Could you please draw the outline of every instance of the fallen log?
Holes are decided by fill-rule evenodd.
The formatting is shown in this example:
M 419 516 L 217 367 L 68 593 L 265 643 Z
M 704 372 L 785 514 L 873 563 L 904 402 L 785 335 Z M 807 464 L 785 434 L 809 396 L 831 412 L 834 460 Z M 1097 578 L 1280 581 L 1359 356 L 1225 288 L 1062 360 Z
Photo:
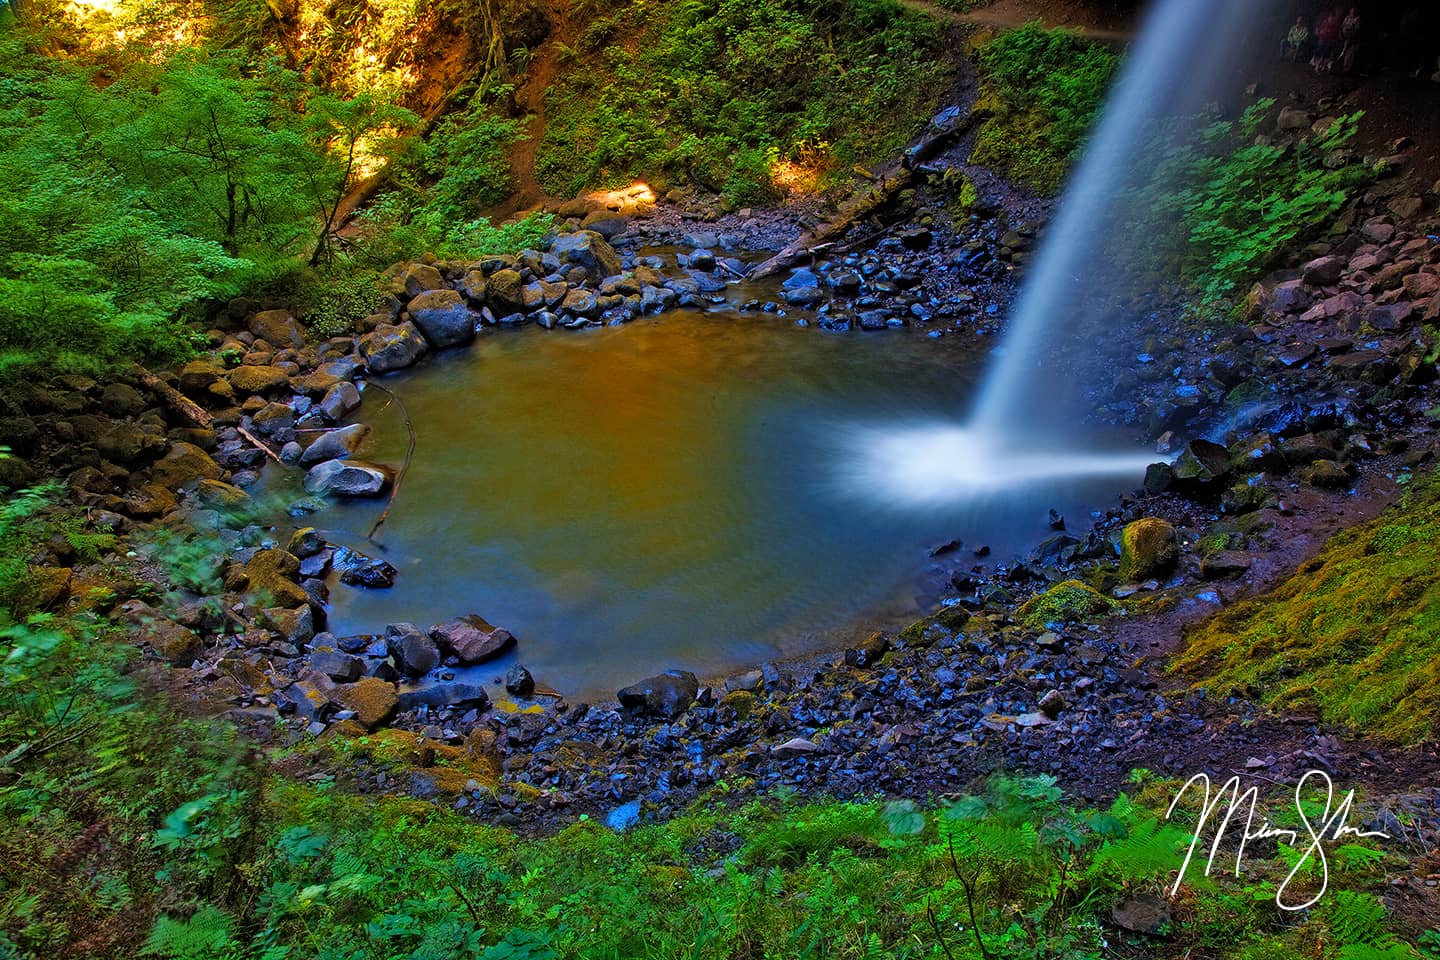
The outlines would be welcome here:
M 862 194 L 843 205 L 834 217 L 802 235 L 771 258 L 755 266 L 748 274 L 749 279 L 763 279 L 808 260 L 843 237 L 854 224 L 883 210 L 904 190 L 910 187 L 927 173 L 919 167 L 989 117 L 985 111 L 972 111 L 965 118 L 943 128 L 910 148 L 900 162 Z
M 166 406 L 195 426 L 206 428 L 213 427 L 213 421 L 210 415 L 202 408 L 152 372 L 136 364 L 132 371 L 140 382 L 162 400 Z

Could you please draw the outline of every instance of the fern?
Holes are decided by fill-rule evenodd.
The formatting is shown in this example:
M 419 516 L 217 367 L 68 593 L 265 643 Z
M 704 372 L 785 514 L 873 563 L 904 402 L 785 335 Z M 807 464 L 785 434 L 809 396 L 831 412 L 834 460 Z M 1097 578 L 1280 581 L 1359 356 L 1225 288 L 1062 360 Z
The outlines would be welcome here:
M 1338 942 L 1347 946 L 1368 945 L 1388 946 L 1389 936 L 1383 926 L 1386 911 L 1382 903 L 1372 895 L 1361 892 L 1342 890 L 1336 892 L 1327 913 L 1327 921 Z
M 229 915 L 215 906 L 206 904 L 187 920 L 181 921 L 162 916 L 152 930 L 142 951 L 142 955 L 181 960 L 229 960 L 240 956 L 238 946 L 232 938 L 233 921 Z

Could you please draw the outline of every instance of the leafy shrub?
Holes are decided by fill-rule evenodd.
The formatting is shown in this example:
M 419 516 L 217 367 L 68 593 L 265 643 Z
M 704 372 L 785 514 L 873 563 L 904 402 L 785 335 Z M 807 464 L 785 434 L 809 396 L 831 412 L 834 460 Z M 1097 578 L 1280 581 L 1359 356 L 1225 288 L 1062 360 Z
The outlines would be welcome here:
M 808 5 L 789 0 L 690 0 L 657 4 L 632 1 L 591 23 L 576 53 L 586 58 L 585 66 L 567 71 L 547 93 L 547 129 L 537 158 L 537 176 L 550 192 L 567 196 L 587 186 L 616 186 L 660 173 L 724 193 L 734 203 L 754 202 L 774 196 L 769 170 L 777 160 L 798 160 L 806 146 L 824 142 L 836 170 L 888 156 L 906 142 L 932 110 L 944 75 L 940 30 L 933 21 L 890 0 L 834 0 Z
M 1103 45 L 1092 43 L 1065 29 L 1047 29 L 1035 22 L 1002 34 L 979 48 L 974 57 L 984 79 L 984 104 L 994 112 L 978 133 L 971 161 L 988 165 L 1047 194 L 1058 190 L 1100 107 L 1120 57 Z

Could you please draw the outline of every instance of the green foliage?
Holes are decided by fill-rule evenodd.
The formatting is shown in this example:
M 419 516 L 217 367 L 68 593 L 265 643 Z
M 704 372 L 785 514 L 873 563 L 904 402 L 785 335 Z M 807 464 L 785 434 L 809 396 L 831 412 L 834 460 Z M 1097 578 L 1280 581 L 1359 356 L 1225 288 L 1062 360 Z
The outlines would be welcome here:
M 387 265 L 425 251 L 445 259 L 473 259 L 484 254 L 507 254 L 541 246 L 554 229 L 555 221 L 551 214 L 537 213 L 497 226 L 484 217 L 466 221 L 448 221 L 431 208 L 413 209 L 398 192 L 379 197 L 358 219 L 363 230 L 362 247 L 356 261 L 376 266 Z
M 933 21 L 890 0 L 831 0 L 813 5 L 790 0 L 634 0 L 589 23 L 574 53 L 586 64 L 568 69 L 547 92 L 547 129 L 537 157 L 537 176 L 551 193 L 568 196 L 587 186 L 616 186 L 659 173 L 724 193 L 732 203 L 760 202 L 776 195 L 775 163 L 794 162 L 822 181 L 826 171 L 887 157 L 904 144 L 931 112 L 944 75 L 940 30 Z
M 427 216 L 442 221 L 472 221 L 483 210 L 501 203 L 506 197 L 512 185 L 507 149 L 524 135 L 524 121 L 497 117 L 478 105 L 473 105 L 469 110 L 446 119 L 436 129 L 422 150 L 421 162 L 425 172 L 436 179 L 428 189 L 425 203 Z
M 1119 56 L 1103 45 L 1091 43 L 1064 29 L 1046 29 L 1036 22 L 1002 34 L 979 48 L 974 57 L 984 79 L 983 105 L 994 113 L 979 131 L 971 161 L 988 165 L 1046 194 L 1058 191 L 1071 162 L 1080 149 L 1119 62 Z
M 359 153 L 383 155 L 395 147 L 388 133 L 414 119 L 368 93 L 346 100 L 313 92 L 294 74 L 267 59 L 249 64 L 238 55 L 214 50 L 180 52 L 159 60 L 129 60 L 117 69 L 39 55 L 27 49 L 24 35 L 11 35 L 0 42 L 0 218 L 7 224 L 0 238 L 0 346 L 12 371 L 28 360 L 87 370 L 126 358 L 176 360 L 191 348 L 187 321 L 199 319 L 206 304 L 276 280 L 309 261 L 327 259 L 337 202 L 354 182 Z
M 1146 199 L 1153 209 L 1181 209 L 1185 243 L 1181 267 L 1190 286 L 1197 292 L 1200 309 L 1216 309 L 1227 302 L 1273 264 L 1277 257 L 1327 223 L 1357 188 L 1370 181 L 1369 173 L 1360 165 L 1326 163 L 1354 137 L 1361 113 L 1339 117 L 1325 133 L 1286 147 L 1254 139 L 1254 132 L 1275 103 L 1263 98 L 1248 108 L 1238 124 L 1218 121 L 1203 133 L 1199 147 L 1183 147 L 1160 161 L 1163 196 Z
M 1211 689 L 1253 692 L 1278 709 L 1317 711 L 1327 722 L 1342 723 L 1388 739 L 1413 744 L 1433 737 L 1440 711 L 1440 587 L 1432 574 L 1440 560 L 1440 482 L 1433 476 L 1412 481 L 1402 504 L 1375 520 L 1334 536 L 1320 555 L 1270 593 L 1238 603 L 1187 634 L 1189 644 L 1174 664 Z

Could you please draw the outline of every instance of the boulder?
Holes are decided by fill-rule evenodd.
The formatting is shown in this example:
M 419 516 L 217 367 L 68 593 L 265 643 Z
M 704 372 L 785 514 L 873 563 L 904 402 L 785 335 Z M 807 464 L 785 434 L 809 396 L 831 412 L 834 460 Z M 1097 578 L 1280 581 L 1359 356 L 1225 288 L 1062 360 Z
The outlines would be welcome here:
M 440 652 L 434 640 L 413 623 L 403 622 L 387 626 L 385 633 L 386 647 L 400 669 L 410 676 L 417 677 L 425 675 L 440 664 Z
M 138 415 L 145 410 L 145 400 L 138 390 L 128 384 L 117 382 L 105 386 L 100 397 L 100 407 L 112 416 L 126 417 Z
M 443 288 L 445 284 L 443 277 L 437 268 L 431 265 L 423 263 L 412 263 L 404 274 L 402 282 L 404 292 L 407 297 L 416 298 L 427 292 Z
M 247 492 L 234 485 L 213 479 L 203 479 L 196 485 L 195 496 L 205 508 L 223 511 L 235 511 L 243 508 L 249 504 L 251 499 Z
M 399 695 L 398 709 L 407 710 L 422 706 L 431 708 L 456 707 L 473 708 L 482 711 L 489 707 L 489 696 L 482 685 L 457 681 L 436 683 L 403 691 Z
M 1121 543 L 1120 576 L 1123 581 L 1132 583 L 1168 574 L 1179 560 L 1179 543 L 1176 529 L 1166 521 L 1156 518 L 1144 518 L 1128 524 L 1122 532 Z
M 287 551 L 275 548 L 258 551 L 244 566 L 245 588 L 249 594 L 263 598 L 272 606 L 292 609 L 310 603 L 310 597 L 295 581 L 299 574 L 300 560 Z
M 507 268 L 495 272 L 487 279 L 486 302 L 496 314 L 502 315 L 524 310 L 523 281 L 521 275 L 517 270 Z
M 206 452 L 192 444 L 178 441 L 171 444 L 170 450 L 151 467 L 152 480 L 170 490 L 178 490 L 200 480 L 218 481 L 223 474 L 222 470 Z
M 844 661 L 847 666 L 863 668 L 875 666 L 889 649 L 890 645 L 888 636 L 882 632 L 875 632 L 855 648 L 847 649 L 844 654 Z
M 292 315 L 286 310 L 270 310 L 254 314 L 247 323 L 247 327 L 254 336 L 265 341 L 277 349 L 300 349 L 304 344 L 304 330 Z
M 117 611 L 136 628 L 132 635 L 145 644 L 159 657 L 177 667 L 190 667 L 201 652 L 202 644 L 200 637 L 191 630 L 166 618 L 140 600 L 129 600 L 120 606 Z
M 1336 256 L 1326 256 L 1309 261 L 1302 266 L 1304 284 L 1314 286 L 1330 286 L 1338 282 L 1347 262 L 1344 257 Z
M 332 422 L 337 422 L 359 407 L 361 402 L 360 393 L 353 383 L 342 381 L 331 387 L 325 394 L 320 404 L 320 408 L 325 417 Z
M 409 304 L 408 311 L 413 322 L 433 346 L 440 348 L 462 345 L 470 342 L 474 337 L 474 319 L 462 296 L 453 289 L 430 290 L 416 297 Z
M 298 646 L 307 642 L 314 636 L 314 614 L 308 602 L 295 608 L 283 607 L 268 608 L 262 611 L 265 623 L 287 642 Z
M 551 245 L 550 252 L 559 259 L 562 264 L 583 266 L 596 281 L 621 273 L 621 261 L 614 250 L 600 233 L 589 230 L 583 230 L 557 236 Z
M 374 464 L 357 460 L 336 459 L 320 463 L 310 469 L 305 477 L 304 487 L 307 492 L 315 494 L 328 494 L 344 497 L 372 497 L 381 495 L 391 484 L 391 475 L 388 469 Z
M 375 375 L 412 366 L 427 350 L 427 344 L 423 336 L 412 322 L 407 322 L 396 325 L 382 323 L 360 341 L 360 350 L 366 361 L 367 370 Z
M 243 365 L 229 372 L 228 379 L 236 393 L 244 395 L 266 395 L 289 389 L 290 375 L 281 367 L 266 365 Z
M 120 465 L 131 466 L 152 460 L 168 449 L 168 442 L 160 432 L 147 426 L 128 423 L 114 423 L 98 437 L 96 443 L 98 452 L 106 459 Z
M 646 679 L 618 691 L 617 697 L 622 707 L 648 715 L 671 719 L 678 717 L 686 711 L 694 700 L 699 690 L 698 678 L 689 671 L 673 670 Z
M 214 360 L 202 358 L 187 362 L 179 372 L 178 389 L 187 396 L 201 398 L 208 396 L 211 388 L 225 376 L 225 368 Z
M 310 668 L 338 683 L 354 683 L 364 675 L 365 662 L 360 658 L 331 649 L 321 649 L 312 654 L 310 658 Z
M 522 697 L 528 697 L 535 691 L 535 682 L 533 676 L 528 669 L 521 665 L 515 665 L 507 671 L 504 680 L 505 689 L 513 696 Z
M 430 635 L 441 647 L 452 653 L 464 664 L 475 664 L 492 658 L 507 650 L 516 643 L 514 636 L 505 628 L 495 627 L 477 615 L 466 615 L 432 627 Z
M 393 585 L 398 572 L 394 566 L 385 561 L 374 558 L 347 547 L 338 547 L 331 558 L 333 568 L 339 572 L 341 583 L 375 589 L 389 588 Z
M 369 425 L 358 423 L 321 434 L 302 454 L 299 462 L 303 465 L 309 466 L 323 461 L 347 458 L 355 452 L 370 433 Z
M 324 548 L 325 542 L 321 536 L 315 528 L 307 526 L 297 529 L 291 536 L 288 542 L 287 550 L 301 561 L 319 554 Z
M 382 724 L 392 716 L 399 704 L 399 698 L 394 683 L 371 677 L 335 687 L 331 694 L 332 700 L 343 708 L 354 712 L 356 720 L 371 730 Z

